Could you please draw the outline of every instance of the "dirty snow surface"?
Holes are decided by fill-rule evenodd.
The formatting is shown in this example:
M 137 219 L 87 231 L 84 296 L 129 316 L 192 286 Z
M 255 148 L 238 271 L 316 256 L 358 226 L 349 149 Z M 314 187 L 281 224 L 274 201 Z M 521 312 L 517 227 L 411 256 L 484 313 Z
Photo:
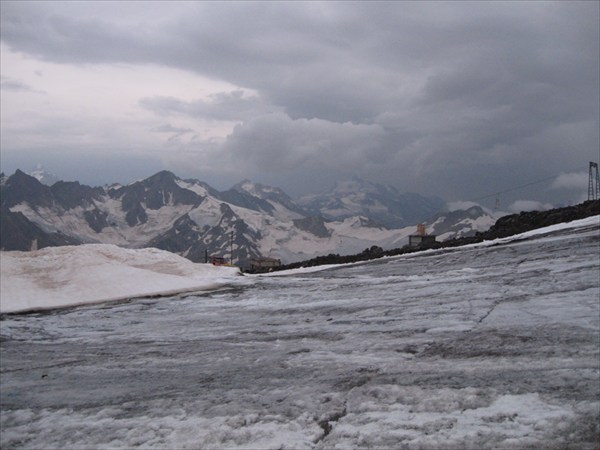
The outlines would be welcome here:
M 209 264 L 197 264 L 173 253 L 153 248 L 137 249 L 126 249 L 107 244 L 87 244 L 78 246 L 51 247 L 31 252 L 0 252 L 0 313 L 20 312 L 119 300 L 133 297 L 166 295 L 194 291 L 213 290 L 232 283 L 241 282 L 238 269 L 230 267 L 216 267 Z
M 256 277 L 254 282 L 213 293 L 168 299 L 145 298 L 109 305 L 95 305 L 51 312 L 1 316 L 1 448 L 296 448 L 319 449 L 352 448 L 598 448 L 600 407 L 599 315 L 600 233 L 597 221 L 586 224 L 502 244 L 431 252 L 316 272 L 278 277 Z

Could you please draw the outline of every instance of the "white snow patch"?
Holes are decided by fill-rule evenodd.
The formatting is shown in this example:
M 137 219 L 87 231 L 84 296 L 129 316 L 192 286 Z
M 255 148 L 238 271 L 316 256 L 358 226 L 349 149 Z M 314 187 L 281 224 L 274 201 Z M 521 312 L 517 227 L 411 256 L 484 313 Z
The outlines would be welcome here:
M 176 178 L 175 183 L 181 188 L 189 190 L 199 195 L 204 197 L 209 195 L 208 191 L 205 187 L 198 183 L 188 182 L 183 180 L 177 179 Z
M 210 227 L 216 226 L 220 220 L 222 215 L 220 207 L 220 202 L 211 197 L 206 197 L 199 206 L 188 213 L 190 218 L 200 227 L 202 228 L 207 226 Z
M 509 448 L 521 448 L 545 442 L 553 430 L 567 426 L 575 417 L 573 409 L 567 405 L 558 405 L 547 402 L 537 393 L 495 396 L 494 390 L 469 388 L 457 390 L 449 389 L 427 389 L 389 385 L 355 390 L 348 401 L 346 416 L 338 422 L 327 440 L 334 444 L 329 448 L 392 448 L 400 443 L 407 448 L 488 448 L 492 442 L 494 447 Z M 559 444 L 568 444 L 568 438 Z
M 147 296 L 172 295 L 185 292 L 214 289 L 236 281 L 239 272 L 237 268 L 221 267 L 195 263 L 169 252 L 152 248 L 131 250 L 107 244 L 87 244 L 79 246 L 52 247 L 32 252 L 1 252 L 0 312 L 4 313 L 35 310 L 39 310 Z

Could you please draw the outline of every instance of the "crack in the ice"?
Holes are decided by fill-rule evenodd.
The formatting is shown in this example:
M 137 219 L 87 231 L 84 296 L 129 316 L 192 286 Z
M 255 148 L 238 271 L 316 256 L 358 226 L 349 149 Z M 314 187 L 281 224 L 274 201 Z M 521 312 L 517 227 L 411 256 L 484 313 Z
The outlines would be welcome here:
M 332 423 L 336 423 L 342 418 L 347 415 L 347 408 L 345 403 L 343 409 L 344 410 L 334 412 L 318 422 L 318 424 L 323 430 L 323 434 L 316 439 L 314 443 L 317 444 L 325 439 L 331 432 L 333 428 Z
M 495 300 L 492 304 L 490 309 L 478 320 L 478 323 L 482 323 L 495 309 L 500 303 L 509 302 L 514 302 L 526 300 L 529 297 L 526 295 L 518 295 L 508 298 L 503 298 Z
M 478 323 L 482 323 L 494 310 L 501 302 L 501 300 L 495 300 L 492 304 L 491 308 L 479 319 Z

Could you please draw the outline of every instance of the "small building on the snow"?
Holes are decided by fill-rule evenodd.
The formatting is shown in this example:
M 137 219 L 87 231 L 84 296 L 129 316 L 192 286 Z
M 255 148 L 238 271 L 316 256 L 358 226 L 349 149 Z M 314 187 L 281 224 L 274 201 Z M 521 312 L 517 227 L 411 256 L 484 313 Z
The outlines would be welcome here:
M 423 244 L 430 244 L 436 242 L 436 235 L 428 235 L 426 232 L 426 228 L 424 224 L 419 224 L 417 227 L 417 233 L 409 236 L 409 247 L 417 247 Z
M 281 260 L 272 258 L 264 257 L 259 258 L 255 258 L 251 260 L 251 270 L 256 271 L 266 271 L 270 269 L 280 267 L 281 265 Z
M 226 265 L 226 261 L 224 257 L 216 256 L 211 256 L 210 259 L 211 263 L 216 266 Z

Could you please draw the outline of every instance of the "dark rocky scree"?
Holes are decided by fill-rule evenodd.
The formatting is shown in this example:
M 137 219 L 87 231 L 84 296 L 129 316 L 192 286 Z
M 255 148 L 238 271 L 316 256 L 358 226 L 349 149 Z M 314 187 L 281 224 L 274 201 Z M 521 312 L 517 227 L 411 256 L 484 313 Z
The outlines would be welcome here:
M 404 247 L 385 251 L 378 246 L 374 246 L 358 254 L 342 256 L 338 254 L 331 254 L 304 261 L 281 266 L 274 270 L 281 270 L 330 264 L 339 264 L 364 261 L 385 256 L 394 256 L 428 249 L 449 248 L 501 238 L 560 223 L 581 219 L 600 214 L 600 200 L 591 200 L 578 205 L 544 211 L 523 212 L 502 217 L 487 231 L 477 233 L 473 236 L 426 244 L 415 247 Z
M 274 207 L 267 201 L 253 196 L 245 192 L 234 189 L 229 190 L 216 195 L 219 198 L 226 202 L 239 206 L 257 211 L 263 211 L 271 214 L 274 210 Z

